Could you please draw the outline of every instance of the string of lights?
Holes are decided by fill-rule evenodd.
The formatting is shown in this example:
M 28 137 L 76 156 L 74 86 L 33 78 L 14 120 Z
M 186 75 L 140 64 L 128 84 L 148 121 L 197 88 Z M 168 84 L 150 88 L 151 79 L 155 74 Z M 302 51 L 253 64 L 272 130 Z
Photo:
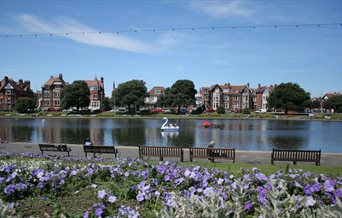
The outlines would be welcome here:
M 177 31 L 186 31 L 209 30 L 216 30 L 229 29 L 233 30 L 238 29 L 250 29 L 271 28 L 275 29 L 280 28 L 289 28 L 312 27 L 321 27 L 334 26 L 338 26 L 342 27 L 342 22 L 340 23 L 322 23 L 300 24 L 286 24 L 264 25 L 247 25 L 225 26 L 215 26 L 193 27 L 186 27 L 164 28 L 156 28 L 136 29 L 132 29 L 112 31 L 76 32 L 62 32 L 40 33 L 14 34 L 0 33 L 0 37 L 4 38 L 15 37 L 29 37 L 48 36 L 52 37 L 53 36 L 64 36 L 77 35 L 100 34 L 118 34 L 131 33 L 154 32 Z

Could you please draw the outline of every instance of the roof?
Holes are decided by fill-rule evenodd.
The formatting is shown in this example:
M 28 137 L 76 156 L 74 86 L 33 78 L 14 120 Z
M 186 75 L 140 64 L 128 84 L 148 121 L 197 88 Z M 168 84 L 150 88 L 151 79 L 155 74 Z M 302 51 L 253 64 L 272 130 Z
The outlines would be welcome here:
M 96 77 L 94 80 L 84 80 L 88 87 L 99 86 L 104 89 L 104 84 L 100 81 L 102 80 L 98 80 Z
M 50 86 L 56 82 L 62 82 L 60 83 L 65 84 L 65 81 L 60 77 L 55 77 L 51 76 L 48 81 L 44 83 L 44 87 L 45 85 L 49 85 Z
M 4 79 L 0 81 L 0 90 L 4 88 L 8 83 L 15 89 L 13 90 L 18 90 L 16 91 L 22 90 L 26 92 L 33 92 L 30 88 L 26 83 L 22 83 L 22 87 L 18 86 L 20 85 L 12 79 L 7 77 L 7 83 L 6 80 L 6 76 Z
M 165 88 L 161 86 L 155 86 L 148 92 L 153 95 L 154 93 L 155 95 L 155 90 L 161 90 L 161 92 L 164 92 L 165 90 Z M 163 93 L 158 93 L 158 95 L 161 94 Z

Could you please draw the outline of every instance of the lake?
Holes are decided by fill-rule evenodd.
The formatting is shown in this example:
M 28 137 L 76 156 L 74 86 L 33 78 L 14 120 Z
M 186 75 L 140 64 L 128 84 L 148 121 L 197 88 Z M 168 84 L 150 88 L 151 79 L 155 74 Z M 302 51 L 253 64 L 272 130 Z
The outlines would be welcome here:
M 170 119 L 170 123 L 177 123 L 180 127 L 180 132 L 161 132 L 162 119 L 130 119 L 92 118 L 88 119 L 74 118 L 48 118 L 42 119 L 22 118 L 18 119 L 10 118 L 0 118 L 0 138 L 13 142 L 47 143 L 45 142 L 72 144 L 82 144 L 88 136 L 95 144 L 102 145 L 110 145 L 133 146 L 143 145 L 152 146 L 152 145 L 161 146 L 206 147 L 212 139 L 216 142 L 215 147 L 234 147 L 239 150 L 272 150 L 272 148 L 301 149 L 309 149 L 316 150 L 320 149 L 324 152 L 331 152 L 342 153 L 342 122 L 316 121 L 274 120 L 210 120 L 210 122 L 217 124 L 223 124 L 223 128 L 205 128 L 201 125 L 204 120 L 180 119 Z

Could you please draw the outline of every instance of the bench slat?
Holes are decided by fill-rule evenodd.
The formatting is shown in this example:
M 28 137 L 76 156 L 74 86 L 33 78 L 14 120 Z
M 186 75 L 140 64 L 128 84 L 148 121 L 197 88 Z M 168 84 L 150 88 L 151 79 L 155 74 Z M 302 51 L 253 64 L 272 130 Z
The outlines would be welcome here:
M 85 153 L 85 157 L 87 157 L 87 153 L 93 153 L 94 157 L 96 157 L 96 153 L 111 153 L 115 154 L 115 158 L 117 158 L 118 150 L 114 147 L 116 146 L 101 146 L 87 145 L 83 145 L 83 148 Z
M 292 161 L 296 166 L 297 161 L 310 162 L 315 162 L 318 167 L 320 164 L 320 162 L 321 150 L 289 150 L 273 149 L 271 157 L 271 164 L 274 164 L 274 161 Z
M 72 151 L 71 148 L 67 147 L 67 145 L 63 144 L 58 145 L 50 144 L 44 144 L 42 143 L 37 145 L 39 145 L 39 148 L 43 156 L 43 152 L 45 151 L 62 152 L 67 152 L 68 156 L 70 156 L 70 151 Z
M 183 162 L 183 148 L 175 147 L 171 147 L 153 146 L 139 146 L 139 158 L 143 159 L 143 156 L 152 156 L 159 157 L 162 162 L 163 158 L 164 157 L 180 157 L 181 162 Z
M 214 159 L 222 159 L 233 160 L 233 163 L 235 163 L 235 148 L 231 149 L 219 148 L 192 148 L 191 146 L 189 153 L 191 163 L 194 157 L 195 158 L 207 158 L 214 162 Z

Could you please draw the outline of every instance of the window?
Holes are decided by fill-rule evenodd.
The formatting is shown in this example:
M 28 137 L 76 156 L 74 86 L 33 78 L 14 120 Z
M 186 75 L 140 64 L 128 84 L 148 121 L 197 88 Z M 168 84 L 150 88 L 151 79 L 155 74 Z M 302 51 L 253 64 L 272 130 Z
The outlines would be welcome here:
M 6 95 L 13 95 L 13 90 L 6 90 Z
M 3 103 L 3 99 L 0 99 L 0 103 Z
M 60 101 L 59 100 L 55 100 L 55 106 L 60 106 Z
M 49 105 L 50 107 L 50 101 L 46 100 L 45 102 L 44 100 L 44 105 L 48 107 Z
M 224 100 L 227 101 L 229 101 L 229 96 L 224 96 Z
M 234 96 L 234 100 L 237 101 L 238 100 L 238 96 Z
M 11 97 L 8 97 L 7 102 L 9 104 L 13 103 L 12 102 L 11 99 L 12 101 Z
M 44 97 L 50 97 L 50 91 L 46 90 L 48 91 L 44 91 Z

